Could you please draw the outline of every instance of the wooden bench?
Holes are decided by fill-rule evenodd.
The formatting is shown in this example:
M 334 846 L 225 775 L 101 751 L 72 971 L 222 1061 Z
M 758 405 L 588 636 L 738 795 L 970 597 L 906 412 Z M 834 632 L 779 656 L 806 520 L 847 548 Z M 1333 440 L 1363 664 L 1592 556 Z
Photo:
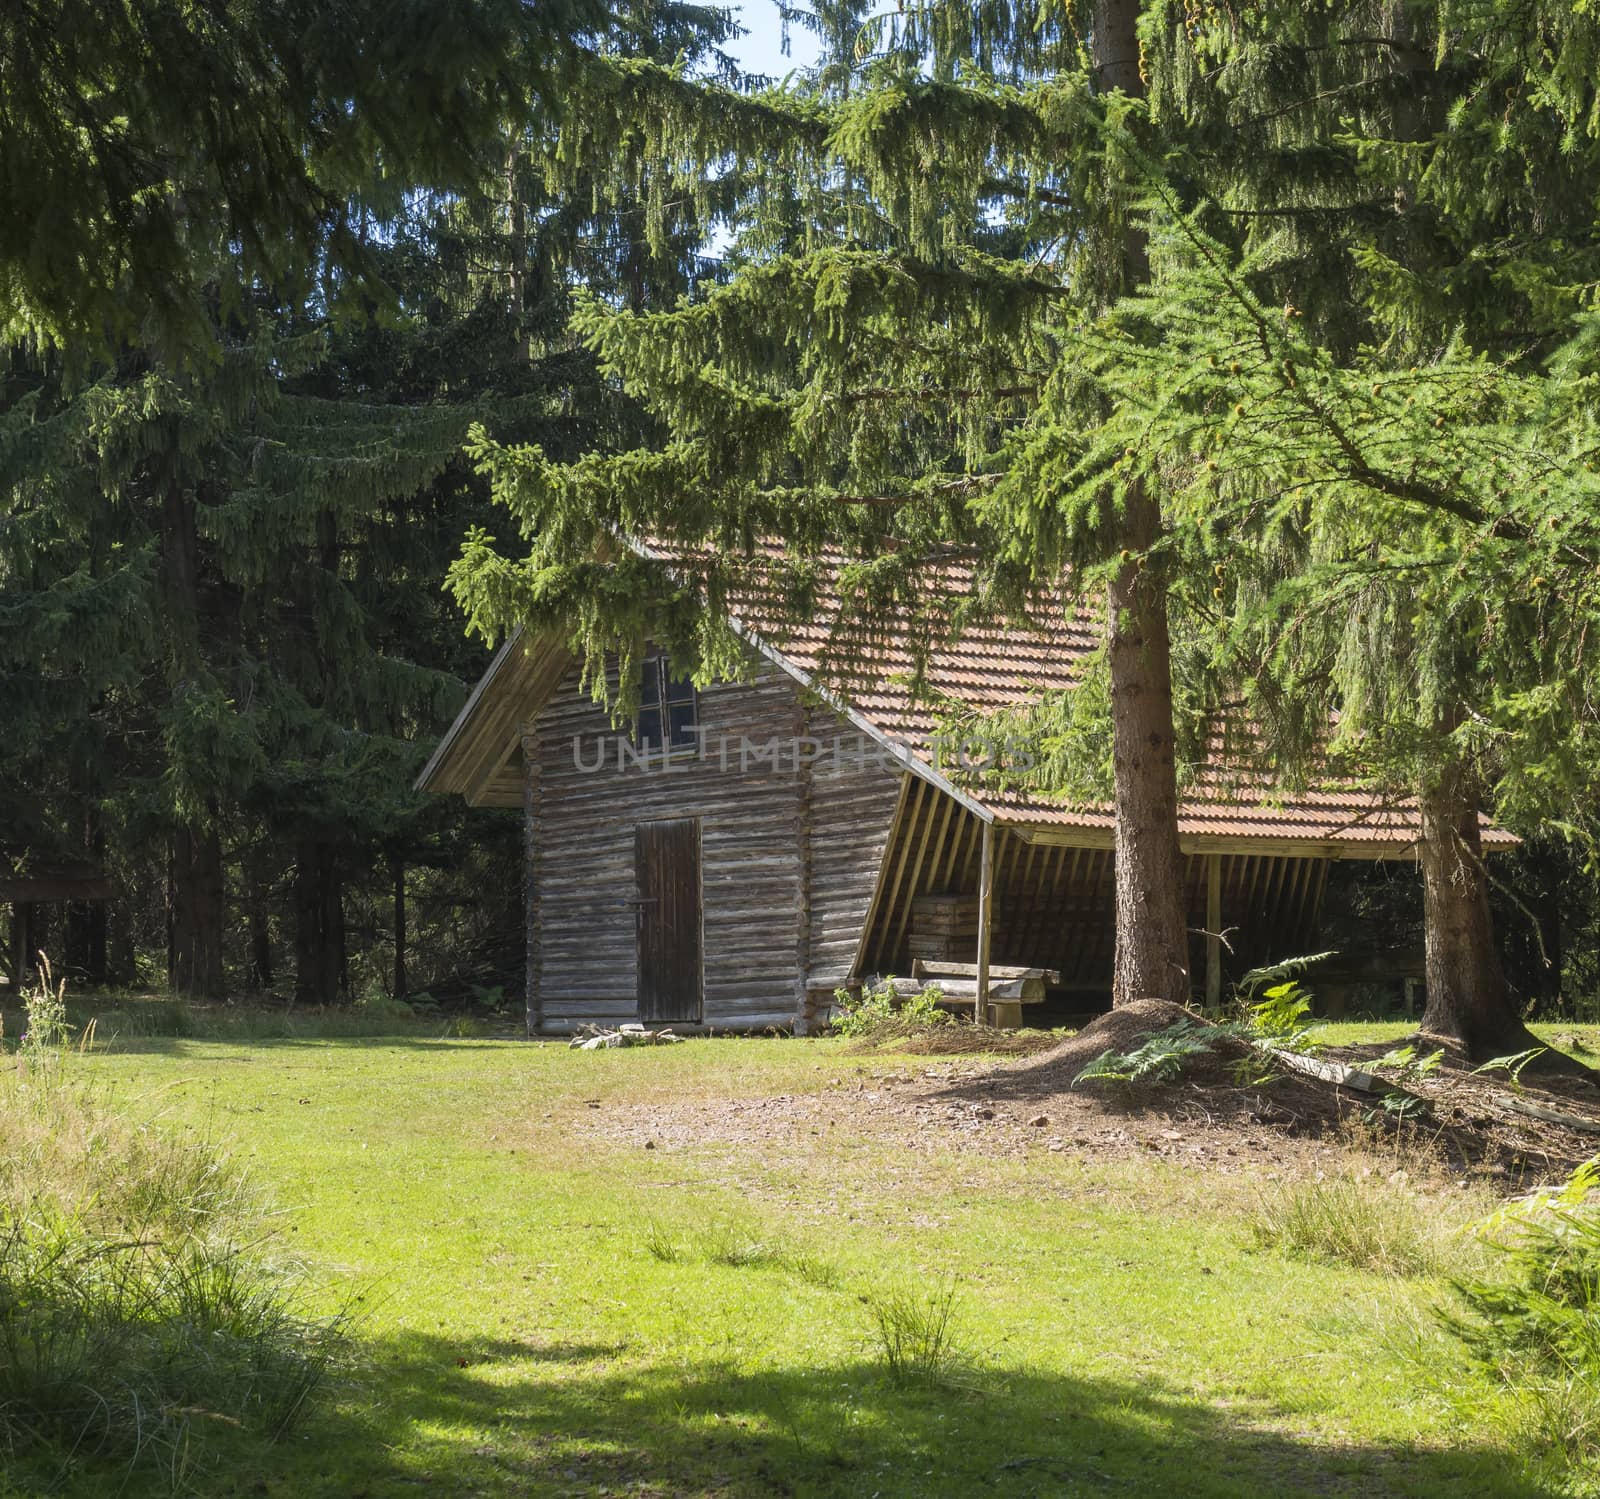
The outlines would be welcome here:
M 991 964 L 989 970 L 987 1018 L 989 1023 L 999 1028 L 1014 1029 L 1022 1025 L 1022 1006 L 1044 1002 L 1049 985 L 1060 985 L 1060 972 L 1040 968 Z M 977 1001 L 977 965 L 935 960 L 913 959 L 911 978 L 894 980 L 896 993 L 910 997 L 930 986 L 938 987 L 943 993 L 942 1008 L 971 1012 Z

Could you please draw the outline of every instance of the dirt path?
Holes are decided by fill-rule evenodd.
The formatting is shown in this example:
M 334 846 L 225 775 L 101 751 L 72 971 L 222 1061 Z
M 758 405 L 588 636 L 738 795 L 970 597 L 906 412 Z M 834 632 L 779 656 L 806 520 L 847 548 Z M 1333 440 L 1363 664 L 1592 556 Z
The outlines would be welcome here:
M 1396 1119 L 1378 1097 L 1266 1064 L 1238 1038 L 1218 1038 L 1213 1053 L 1191 1062 L 1173 1082 L 1136 1086 L 1075 1080 L 1090 1061 L 1108 1048 L 1127 1049 L 1172 1021 L 1171 1007 L 1140 1006 L 1118 1013 L 1045 1050 L 1025 1056 L 936 1058 L 893 1051 L 875 1054 L 882 1066 L 811 1093 L 731 1099 L 613 1104 L 578 1121 L 583 1134 L 617 1144 L 668 1151 L 715 1145 L 782 1145 L 839 1131 L 907 1148 L 1019 1156 L 1038 1150 L 1101 1157 L 1142 1154 L 1168 1158 L 1208 1171 L 1315 1171 L 1359 1129 L 1391 1136 L 1453 1173 L 1487 1180 L 1507 1192 L 1560 1178 L 1600 1148 L 1600 1089 L 1565 1080 L 1525 1081 L 1519 1090 L 1505 1079 L 1447 1065 L 1403 1085 L 1423 1101 L 1412 1119 Z M 1328 1048 L 1317 1056 L 1362 1067 L 1385 1048 Z M 1534 1117 L 1529 1108 L 1570 1122 Z

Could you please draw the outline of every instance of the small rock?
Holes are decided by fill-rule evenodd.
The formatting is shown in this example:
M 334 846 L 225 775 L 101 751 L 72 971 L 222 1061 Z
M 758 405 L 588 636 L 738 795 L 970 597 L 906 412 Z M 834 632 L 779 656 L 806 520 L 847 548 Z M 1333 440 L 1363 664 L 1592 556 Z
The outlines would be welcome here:
M 652 1140 L 645 1140 L 643 1148 L 648 1151 L 654 1151 L 656 1148 L 656 1143 Z
M 1180 1131 L 1169 1129 L 1165 1129 L 1160 1132 L 1163 1139 L 1171 1141 L 1180 1141 L 1183 1137 Z

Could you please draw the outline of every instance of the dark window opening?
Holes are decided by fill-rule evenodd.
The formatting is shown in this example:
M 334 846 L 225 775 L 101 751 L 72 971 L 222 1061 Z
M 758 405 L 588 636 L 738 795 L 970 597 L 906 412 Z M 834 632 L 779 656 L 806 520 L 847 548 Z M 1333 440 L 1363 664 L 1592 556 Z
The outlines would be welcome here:
M 692 680 L 686 676 L 673 676 L 668 658 L 664 654 L 646 657 L 642 664 L 637 731 L 637 741 L 641 750 L 692 750 L 697 748 L 697 702 Z

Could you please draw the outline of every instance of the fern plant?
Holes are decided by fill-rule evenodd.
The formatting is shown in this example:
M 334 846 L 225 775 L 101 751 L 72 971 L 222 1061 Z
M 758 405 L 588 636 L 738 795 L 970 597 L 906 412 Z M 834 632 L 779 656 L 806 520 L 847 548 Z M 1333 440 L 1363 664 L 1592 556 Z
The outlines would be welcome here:
M 1442 1048 L 1423 1056 L 1414 1045 L 1407 1044 L 1391 1050 L 1371 1064 L 1371 1070 L 1375 1072 L 1392 1071 L 1400 1080 L 1417 1080 L 1427 1077 L 1439 1068 L 1445 1054 Z
M 1212 1052 L 1212 1040 L 1219 1028 L 1202 1026 L 1191 1020 L 1181 1020 L 1164 1030 L 1152 1034 L 1136 1049 L 1126 1052 L 1109 1049 L 1090 1062 L 1074 1079 L 1074 1085 L 1086 1081 L 1113 1081 L 1134 1085 L 1166 1082 L 1176 1077 L 1188 1061 Z
M 1276 963 L 1250 970 L 1238 981 L 1237 992 L 1241 1000 L 1250 1004 L 1259 991 L 1269 995 L 1275 987 L 1290 986 L 1313 967 L 1338 955 L 1337 949 L 1289 958 Z
M 1291 978 L 1265 990 L 1260 1001 L 1249 1006 L 1247 1026 L 1250 1040 L 1260 1049 L 1305 1051 L 1323 1043 L 1318 1034 L 1324 1024 L 1311 1018 L 1312 995 Z

